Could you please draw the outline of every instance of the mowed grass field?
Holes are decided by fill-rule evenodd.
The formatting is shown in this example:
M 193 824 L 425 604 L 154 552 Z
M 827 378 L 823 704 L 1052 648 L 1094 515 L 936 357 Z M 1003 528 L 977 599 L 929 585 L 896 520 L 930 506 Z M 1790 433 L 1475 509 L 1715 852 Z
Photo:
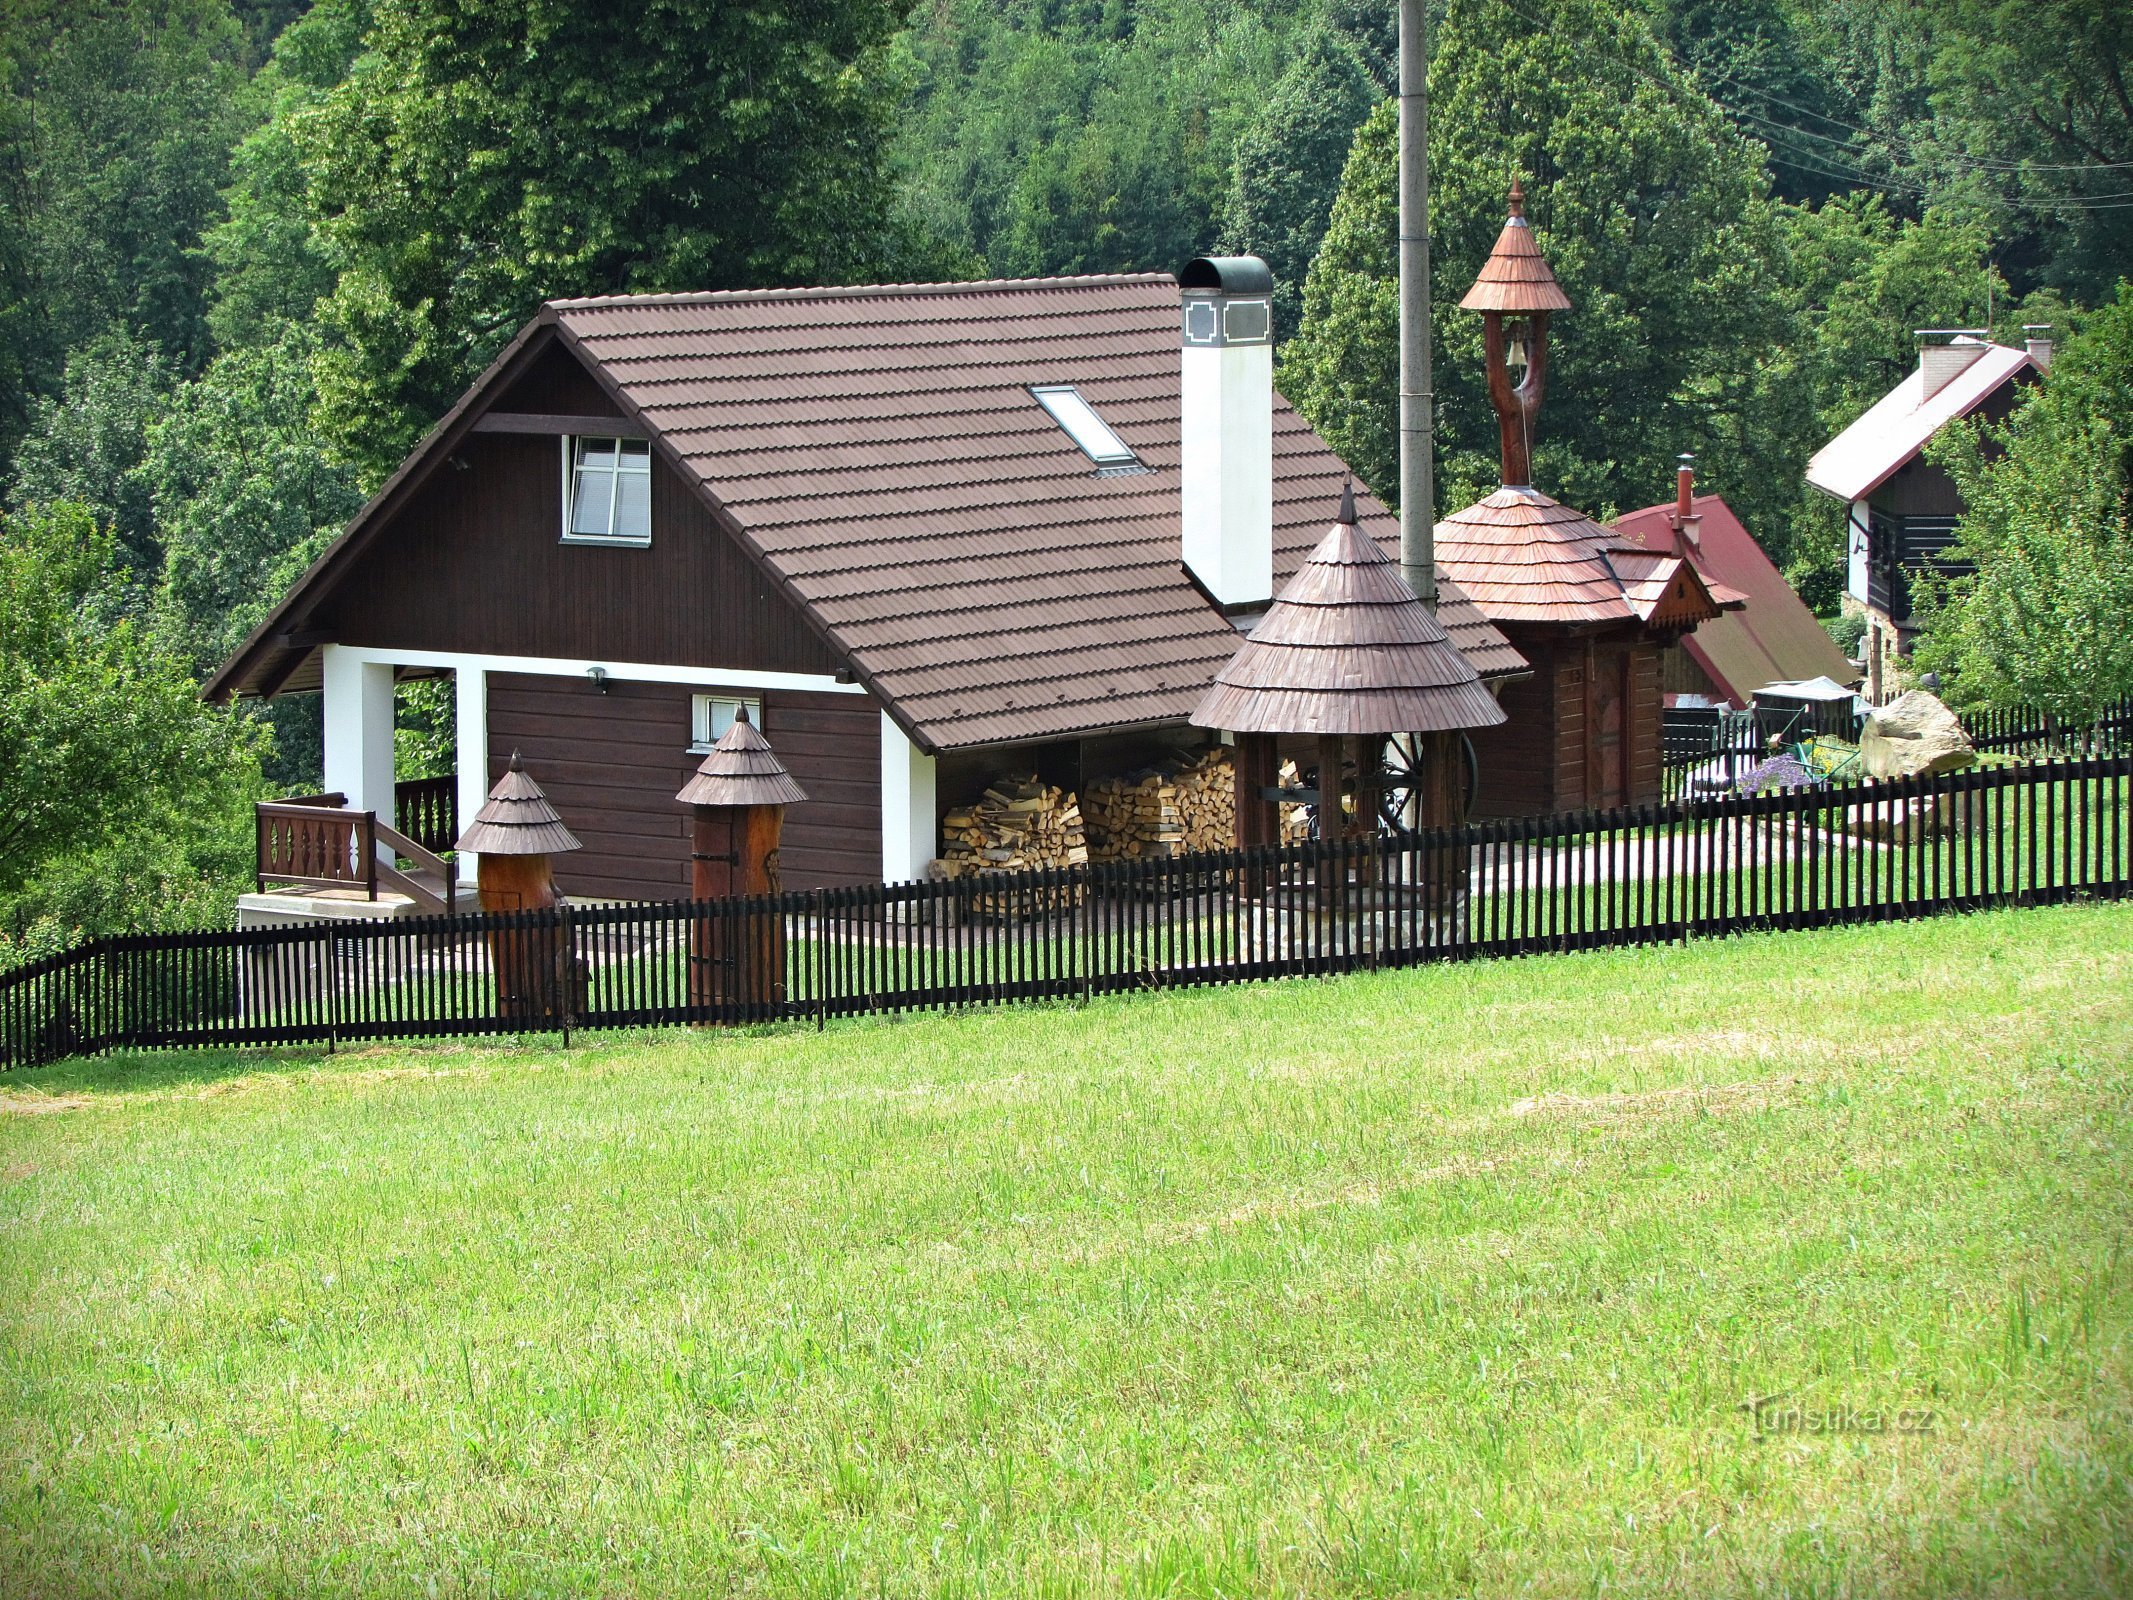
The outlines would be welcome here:
M 110 1059 L 0 1079 L 0 1595 L 1533 1594 L 2127 1595 L 2133 1583 L 2133 906 L 1969 918 L 747 1036 L 702 1033 L 465 1047 Z

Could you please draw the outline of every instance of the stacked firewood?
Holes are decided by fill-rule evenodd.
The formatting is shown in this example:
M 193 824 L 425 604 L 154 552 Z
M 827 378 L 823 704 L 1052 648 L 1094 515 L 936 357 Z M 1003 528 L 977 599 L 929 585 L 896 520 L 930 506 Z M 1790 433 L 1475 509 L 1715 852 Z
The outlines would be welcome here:
M 943 849 L 936 875 L 944 879 L 981 878 L 988 874 L 1080 865 L 1090 860 L 1077 796 L 1030 776 L 995 780 L 975 804 L 953 808 L 943 818 Z M 1071 886 L 1061 886 L 1042 895 L 1027 891 L 1016 894 L 977 894 L 970 909 L 985 917 L 1037 915 L 1077 901 Z
M 1286 845 L 1308 842 L 1310 836 L 1311 818 L 1307 808 L 1300 804 L 1278 806 L 1279 816 L 1278 844 Z M 1279 764 L 1278 785 L 1286 790 L 1302 787 L 1302 776 L 1294 761 L 1285 759 Z
M 1165 763 L 1089 784 L 1086 803 L 1091 859 L 1102 861 L 1149 859 L 1236 848 L 1235 776 L 1232 750 L 1221 746 L 1194 757 L 1176 757 Z M 1309 838 L 1309 818 L 1304 806 L 1282 805 L 1280 842 L 1291 843 Z M 1279 775 L 1282 787 L 1298 787 L 1302 781 L 1293 762 L 1284 761 Z

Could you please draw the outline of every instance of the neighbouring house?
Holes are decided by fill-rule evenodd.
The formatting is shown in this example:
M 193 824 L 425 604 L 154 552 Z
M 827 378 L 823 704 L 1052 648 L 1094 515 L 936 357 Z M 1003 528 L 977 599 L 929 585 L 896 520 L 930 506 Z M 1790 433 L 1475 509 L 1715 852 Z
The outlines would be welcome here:
M 1274 390 L 1265 265 L 1228 257 L 1165 275 L 618 297 L 552 302 L 539 312 L 217 673 L 206 691 L 217 700 L 317 692 L 324 697 L 325 785 L 354 810 L 394 811 L 393 704 L 397 679 L 449 674 L 456 686 L 458 814 L 471 818 L 516 750 L 584 846 L 556 863 L 558 885 L 577 897 L 674 898 L 690 887 L 689 817 L 674 795 L 743 705 L 809 797 L 787 817 L 781 853 L 786 888 L 914 878 L 940 853 L 940 818 L 1001 774 L 1033 772 L 1068 788 L 1216 738 L 1186 723 L 1195 704 L 1325 528 L 1349 470 Z M 1452 641 L 1492 685 L 1527 665 L 1445 572 L 1439 617 Z M 1398 527 L 1380 503 L 1358 495 L 1359 525 L 1389 553 Z
M 1639 804 L 1659 799 L 1662 787 L 1662 653 L 1689 631 L 1721 615 L 1721 603 L 1677 540 L 1625 537 L 1532 486 L 1531 445 L 1545 391 L 1548 317 L 1571 306 L 1542 256 L 1523 212 L 1524 193 L 1514 183 L 1506 225 L 1462 307 L 1482 313 L 1489 394 L 1500 423 L 1501 488 L 1437 523 L 1434 546 L 1440 568 L 1531 665 L 1531 673 L 1500 692 L 1506 722 L 1471 734 L 1478 765 L 1476 816 L 1519 816 Z
M 1692 469 L 1684 457 L 1676 500 L 1616 517 L 1615 531 L 1648 547 L 1681 546 L 1725 609 L 1661 653 L 1662 688 L 1670 703 L 1681 696 L 1745 711 L 1765 686 L 1827 677 L 1840 684 L 1852 684 L 1859 675 L 1824 627 L 1766 555 L 1721 495 L 1694 495 Z
M 2021 388 L 2049 372 L 2052 346 L 2047 326 L 2031 326 L 2022 350 L 1992 343 L 1987 330 L 1921 330 L 1919 367 L 1809 460 L 1807 482 L 1849 506 L 1846 599 L 1863 611 L 1867 625 L 1863 643 L 1867 699 L 1879 704 L 1895 689 L 1895 664 L 1911 648 L 1914 630 L 1912 580 L 1926 571 L 1952 576 L 1968 569 L 1943 557 L 1963 508 L 1952 476 L 1922 456 L 1928 442 L 1947 424 L 1970 417 L 1998 423 L 2013 409 Z

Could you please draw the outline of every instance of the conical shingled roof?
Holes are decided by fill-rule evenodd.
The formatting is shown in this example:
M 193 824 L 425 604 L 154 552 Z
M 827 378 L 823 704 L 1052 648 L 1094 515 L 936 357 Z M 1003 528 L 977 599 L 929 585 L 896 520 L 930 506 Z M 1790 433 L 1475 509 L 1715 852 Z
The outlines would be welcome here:
M 1601 552 L 1623 541 L 1589 518 L 1530 487 L 1501 487 L 1480 501 L 1448 516 L 1435 527 L 1435 546 L 1438 563 L 1492 622 L 1583 623 L 1634 620 L 1619 579 Z
M 1437 524 L 1435 544 L 1439 564 L 1492 622 L 1574 624 L 1637 621 L 1656 627 L 1686 627 L 1716 617 L 1724 603 L 1686 558 L 1650 548 L 1529 487 L 1504 487 Z
M 1473 286 L 1460 303 L 1462 309 L 1487 312 L 1524 313 L 1570 309 L 1572 304 L 1543 258 L 1524 214 L 1524 191 L 1515 179 L 1509 197 L 1509 217 Z
M 580 849 L 580 841 L 569 831 L 539 785 L 525 772 L 519 753 L 514 749 L 504 776 L 491 790 L 489 798 L 457 841 L 457 849 L 493 855 L 545 855 Z
M 1494 697 L 1379 546 L 1356 525 L 1352 489 L 1344 491 L 1339 517 L 1195 708 L 1189 721 L 1198 726 L 1248 733 L 1394 734 L 1493 726 L 1506 720 Z
M 778 760 L 766 738 L 750 721 L 745 704 L 737 708 L 735 720 L 676 796 L 678 802 L 695 805 L 724 806 L 783 805 L 806 800 L 805 792 Z

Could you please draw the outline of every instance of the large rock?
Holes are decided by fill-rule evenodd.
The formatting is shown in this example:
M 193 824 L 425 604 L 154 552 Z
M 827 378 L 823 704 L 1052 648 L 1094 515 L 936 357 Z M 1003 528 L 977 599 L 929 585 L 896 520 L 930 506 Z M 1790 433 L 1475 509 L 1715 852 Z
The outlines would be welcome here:
M 1935 775 L 1968 767 L 1977 761 L 1975 748 L 1952 710 L 1928 691 L 1913 689 L 1867 714 L 1860 739 L 1861 760 L 1869 777 L 1880 779 Z

